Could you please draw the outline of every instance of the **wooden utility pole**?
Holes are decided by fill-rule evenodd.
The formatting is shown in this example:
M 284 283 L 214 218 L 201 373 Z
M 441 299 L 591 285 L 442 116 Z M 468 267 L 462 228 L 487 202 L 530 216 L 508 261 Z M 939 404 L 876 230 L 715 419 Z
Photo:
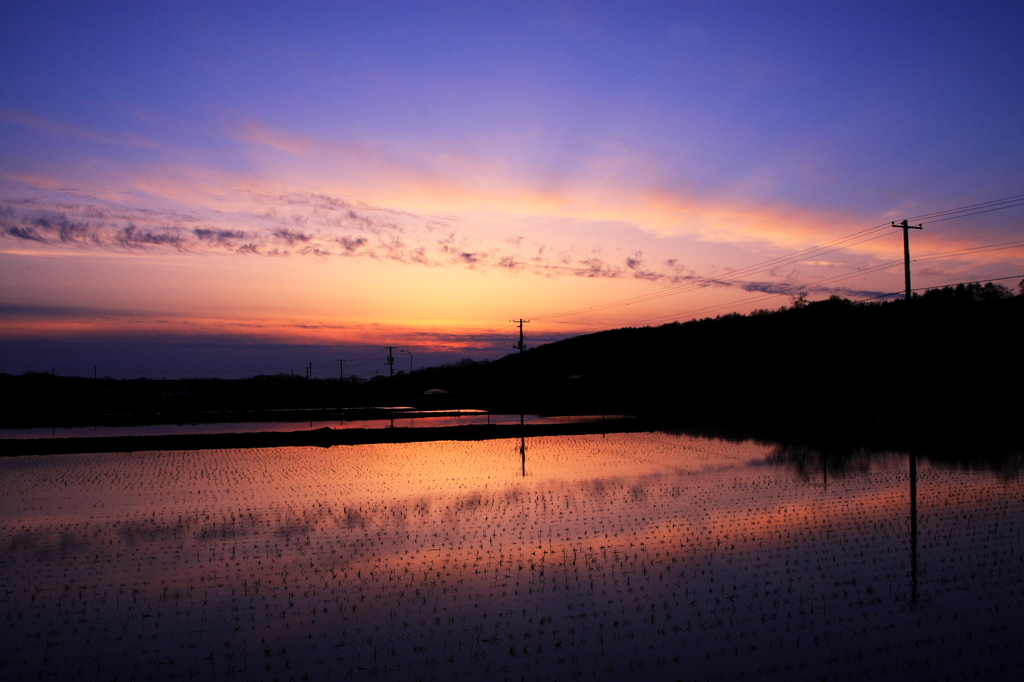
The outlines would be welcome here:
M 340 359 L 338 360 L 339 364 L 339 381 L 343 383 L 343 365 L 344 359 Z
M 386 364 L 389 366 L 389 377 L 393 377 L 394 371 L 393 367 L 395 360 L 393 356 L 393 350 L 395 347 L 388 346 L 389 354 L 386 360 Z
M 910 540 L 911 550 L 911 600 L 912 608 L 916 608 L 918 604 L 918 553 L 917 484 L 917 458 L 915 452 L 909 454 L 910 512 L 911 536 Z M 912 295 L 910 264 L 909 235 L 909 229 L 923 229 L 923 225 L 912 226 L 906 219 L 898 224 L 893 221 L 892 225 L 903 230 L 904 246 L 905 298 L 909 303 Z
M 904 246 L 905 285 L 905 299 L 910 302 L 912 294 L 910 266 L 909 233 L 909 229 L 923 229 L 923 225 L 914 226 L 908 224 L 908 220 L 905 219 L 899 224 L 892 222 L 892 226 L 903 230 Z
M 510 321 L 518 324 L 519 330 L 519 342 L 512 347 L 518 350 L 521 355 L 525 348 L 523 326 L 524 323 L 529 323 L 530 320 L 519 319 Z

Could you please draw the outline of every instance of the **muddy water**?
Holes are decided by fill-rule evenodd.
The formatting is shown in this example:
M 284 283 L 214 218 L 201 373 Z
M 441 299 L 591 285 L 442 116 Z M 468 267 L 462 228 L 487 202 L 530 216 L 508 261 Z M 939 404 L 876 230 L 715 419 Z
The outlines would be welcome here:
M 27 457 L 0 461 L 0 633 L 0 675 L 4 678 L 300 680 L 391 679 L 686 679 L 1024 679 L 1024 479 L 1017 454 L 989 468 L 948 465 L 893 452 L 860 452 L 837 456 L 764 444 L 649 433 L 505 440 L 277 449 Z

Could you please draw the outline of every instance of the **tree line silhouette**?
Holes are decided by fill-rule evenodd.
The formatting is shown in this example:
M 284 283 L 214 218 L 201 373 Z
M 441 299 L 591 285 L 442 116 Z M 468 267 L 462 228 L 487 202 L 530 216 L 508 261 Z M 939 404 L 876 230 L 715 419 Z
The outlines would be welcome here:
M 19 398 L 16 407 L 3 418 L 4 426 L 86 422 L 100 417 L 184 419 L 188 417 L 218 420 L 281 416 L 281 411 L 403 405 L 422 407 L 481 407 L 508 412 L 632 414 L 675 421 L 689 425 L 774 424 L 862 427 L 889 424 L 940 426 L 1010 423 L 1019 418 L 1024 361 L 1020 352 L 1024 296 L 991 282 L 929 290 L 909 301 L 855 302 L 837 296 L 813 302 L 800 295 L 779 309 L 729 314 L 654 327 L 621 328 L 574 337 L 489 361 L 465 360 L 362 383 L 275 375 L 236 380 L 98 380 L 42 374 L 0 375 L 0 387 Z M 445 389 L 447 396 L 423 396 L 431 388 Z

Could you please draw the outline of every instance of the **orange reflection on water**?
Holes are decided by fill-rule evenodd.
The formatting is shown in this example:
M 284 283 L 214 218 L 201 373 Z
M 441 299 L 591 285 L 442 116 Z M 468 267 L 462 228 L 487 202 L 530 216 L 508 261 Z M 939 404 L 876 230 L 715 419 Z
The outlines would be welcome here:
M 617 671 L 642 664 L 673 680 L 685 671 L 736 676 L 754 669 L 803 667 L 822 677 L 851 648 L 866 652 L 857 663 L 874 675 L 898 665 L 901 650 L 944 656 L 942 643 L 976 632 L 991 652 L 1012 652 L 1017 612 L 1009 608 L 1020 572 L 1014 548 L 1024 524 L 1019 502 L 1024 481 L 980 472 L 959 472 L 923 464 L 918 467 L 919 534 L 909 535 L 907 458 L 889 453 L 844 459 L 825 483 L 803 455 L 768 445 L 649 433 L 460 442 L 23 458 L 0 461 L 6 493 L 0 500 L 3 608 L 30 616 L 19 632 L 33 631 L 83 610 L 107 622 L 123 622 L 146 646 L 179 646 L 167 670 L 184 675 L 209 656 L 274 648 L 259 660 L 269 675 L 371 670 L 374 652 L 410 674 L 426 674 L 447 657 L 450 672 L 479 677 L 501 665 L 521 676 L 540 667 L 553 679 L 572 669 L 571 656 L 595 662 L 597 679 L 619 679 Z M 73 670 L 85 660 L 123 660 L 151 666 L 134 643 L 90 639 L 50 627 L 50 645 L 14 633 L 22 673 L 56 660 Z M 973 653 L 950 663 L 956 671 L 983 664 Z M 1013 665 L 1012 656 L 995 653 L 998 665 Z

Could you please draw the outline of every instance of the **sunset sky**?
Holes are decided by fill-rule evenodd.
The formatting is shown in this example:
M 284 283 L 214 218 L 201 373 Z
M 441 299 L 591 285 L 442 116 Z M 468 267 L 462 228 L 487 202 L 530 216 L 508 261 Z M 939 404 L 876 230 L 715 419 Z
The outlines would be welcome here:
M 750 266 L 905 218 L 1024 194 L 1024 6 L 1017 3 L 550 3 L 428 2 L 304 3 L 52 3 L 4 2 L 0 14 L 0 372 L 130 376 L 242 376 L 302 369 L 311 360 L 317 376 L 336 376 L 340 357 L 347 372 L 372 377 L 390 345 L 412 352 L 415 367 L 466 357 L 494 359 L 511 351 L 518 334 L 511 320 L 525 317 L 529 346 L 587 331 L 778 307 L 798 293 L 860 299 L 903 290 L 901 231 L 888 228 L 764 268 Z M 1023 275 L 1024 205 L 925 223 L 911 235 L 916 287 Z

